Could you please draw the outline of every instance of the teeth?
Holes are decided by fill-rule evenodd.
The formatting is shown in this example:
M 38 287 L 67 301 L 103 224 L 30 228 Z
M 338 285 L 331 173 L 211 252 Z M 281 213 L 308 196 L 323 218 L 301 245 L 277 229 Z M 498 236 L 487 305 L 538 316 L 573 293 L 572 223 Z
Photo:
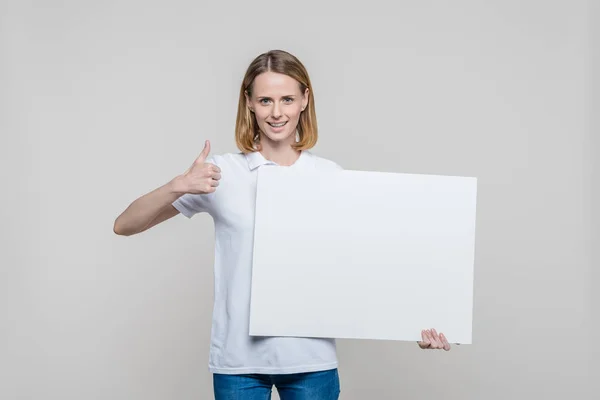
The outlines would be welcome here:
M 284 125 L 285 125 L 286 122 L 277 124 L 270 123 L 271 126 L 276 127 L 280 127 Z

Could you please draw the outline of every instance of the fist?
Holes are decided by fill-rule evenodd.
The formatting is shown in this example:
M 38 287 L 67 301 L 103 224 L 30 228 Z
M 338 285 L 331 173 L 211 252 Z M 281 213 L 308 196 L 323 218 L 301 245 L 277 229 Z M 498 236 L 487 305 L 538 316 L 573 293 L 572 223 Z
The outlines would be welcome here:
M 185 185 L 185 189 L 186 193 L 197 194 L 207 194 L 215 192 L 221 178 L 221 172 L 220 168 L 213 164 L 204 162 L 206 159 L 210 151 L 210 142 L 207 140 L 204 148 L 198 157 L 183 175 L 183 181 Z

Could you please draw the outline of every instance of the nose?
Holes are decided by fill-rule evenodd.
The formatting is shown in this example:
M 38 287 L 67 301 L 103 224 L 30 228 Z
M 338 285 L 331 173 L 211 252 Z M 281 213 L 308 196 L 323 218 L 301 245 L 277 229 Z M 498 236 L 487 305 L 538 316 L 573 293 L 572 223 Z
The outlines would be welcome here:
M 281 110 L 280 105 L 276 102 L 274 102 L 273 111 L 272 109 L 272 114 L 273 118 L 277 119 L 277 118 L 281 117 Z

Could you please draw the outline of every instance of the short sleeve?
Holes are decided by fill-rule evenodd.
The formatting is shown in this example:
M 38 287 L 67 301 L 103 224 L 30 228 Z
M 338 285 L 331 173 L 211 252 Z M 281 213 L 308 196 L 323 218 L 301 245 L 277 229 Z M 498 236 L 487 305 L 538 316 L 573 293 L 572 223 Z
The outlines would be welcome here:
M 212 206 L 214 196 L 216 192 L 206 194 L 195 194 L 187 193 L 181 196 L 171 204 L 183 215 L 188 218 L 192 218 L 196 214 L 204 212 L 210 213 Z M 212 157 L 208 157 L 205 162 L 217 165 L 216 160 Z
M 194 194 L 186 193 L 173 202 L 172 205 L 182 214 L 188 218 L 192 218 L 195 214 L 203 212 L 208 212 L 209 208 L 209 201 L 206 195 Z

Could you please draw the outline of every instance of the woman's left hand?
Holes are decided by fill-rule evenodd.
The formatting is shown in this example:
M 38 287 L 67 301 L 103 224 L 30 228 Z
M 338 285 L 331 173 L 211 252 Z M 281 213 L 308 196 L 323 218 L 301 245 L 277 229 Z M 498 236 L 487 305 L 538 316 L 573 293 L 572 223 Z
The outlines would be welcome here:
M 422 349 L 442 349 L 448 351 L 452 348 L 443 333 L 438 334 L 434 328 L 430 330 L 422 330 L 422 341 L 418 342 L 419 347 Z

